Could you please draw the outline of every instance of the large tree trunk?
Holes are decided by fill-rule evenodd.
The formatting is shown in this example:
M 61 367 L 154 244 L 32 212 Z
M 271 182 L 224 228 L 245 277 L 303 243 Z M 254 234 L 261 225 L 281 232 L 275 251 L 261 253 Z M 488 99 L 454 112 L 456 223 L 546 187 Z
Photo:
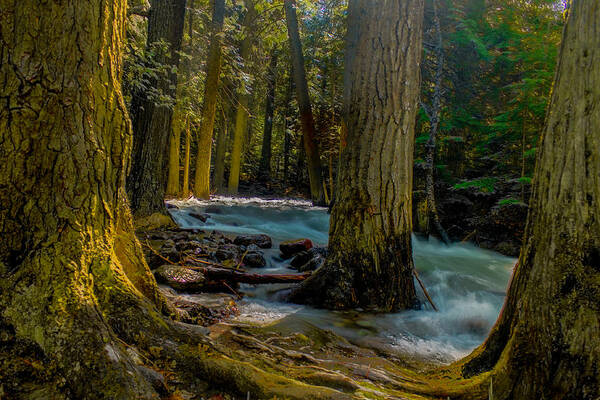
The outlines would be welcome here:
M 447 393 L 454 398 L 483 398 L 492 378 L 493 399 L 596 399 L 600 397 L 600 252 L 600 117 L 600 1 L 573 0 L 564 32 L 556 78 L 539 150 L 523 250 L 511 282 L 503 310 L 487 341 L 465 361 L 462 370 L 465 377 L 473 377 L 457 396 Z
M 132 166 L 127 179 L 127 189 L 130 197 L 132 210 L 135 216 L 148 216 L 155 213 L 165 213 L 164 198 L 167 180 L 166 150 L 171 130 L 172 108 L 169 104 L 157 104 L 147 91 L 135 94 L 131 109 L 134 133 L 134 140 L 132 158 Z M 155 61 L 169 67 L 169 72 L 152 80 L 152 87 L 175 99 L 177 80 L 177 74 L 173 67 L 178 67 L 183 34 L 186 0 L 152 0 L 148 25 L 147 47 L 155 52 Z M 164 52 L 156 44 L 163 41 L 169 44 Z
M 247 133 L 249 113 L 249 106 L 251 95 L 248 90 L 246 81 L 242 78 L 237 91 L 238 105 L 236 113 L 231 154 L 230 170 L 228 182 L 228 192 L 231 194 L 237 194 L 239 185 L 239 179 L 241 170 L 243 146 L 244 139 Z M 243 70 L 247 72 L 247 67 L 254 39 L 252 29 L 256 16 L 256 12 L 254 6 L 254 0 L 245 0 L 246 13 L 243 22 L 245 34 L 240 46 L 240 58 L 243 65 Z
M 126 1 L 68 0 L 40 5 L 34 0 L 2 1 L 0 17 L 0 84 L 3 100 L 0 106 L 0 237 L 0 326 L 11 326 L 18 342 L 34 344 L 48 363 L 43 365 L 48 374 L 61 377 L 49 390 L 60 391 L 68 398 L 91 399 L 147 399 L 158 397 L 116 336 L 131 337 L 142 329 L 141 320 L 160 319 L 153 304 L 166 310 L 164 301 L 146 264 L 139 244 L 134 236 L 124 186 L 131 148 L 131 128 L 121 90 L 121 42 L 125 36 Z
M 349 4 L 349 12 L 344 104 L 347 135 L 343 143 L 335 205 L 332 212 L 329 240 L 329 255 L 324 266 L 303 284 L 291 297 L 295 300 L 336 309 L 359 307 L 389 311 L 416 306 L 416 298 L 414 284 L 411 239 L 411 211 L 414 129 L 420 83 L 420 70 L 423 12 L 423 0 L 408 0 L 400 2 L 362 0 L 352 0 Z
M 197 198 L 206 199 L 210 198 L 210 171 L 213 133 L 216 111 L 218 90 L 221 67 L 221 40 L 225 10 L 225 0 L 215 0 L 214 4 L 211 41 L 209 51 L 203 108 L 202 113 L 202 123 L 198 138 L 198 151 L 196 161 L 196 166 L 194 188 L 194 194 Z
M 303 133 L 303 141 L 306 154 L 312 199 L 315 204 L 323 205 L 325 202 L 324 198 L 323 185 L 320 156 L 318 145 L 315 137 L 316 132 L 315 125 L 309 94 L 304 61 L 298 26 L 295 0 L 284 0 L 284 4 L 293 69 L 293 75 L 295 83 L 300 116 Z
M 284 144 L 283 148 L 284 154 L 283 176 L 284 184 L 288 185 L 289 181 L 289 174 L 290 156 L 292 144 L 291 129 L 291 116 L 292 112 L 290 104 L 291 104 L 293 88 L 294 84 L 293 82 L 293 78 L 290 74 L 289 83 L 286 92 L 285 108 L 284 123 Z
M 430 119 L 430 126 L 429 137 L 426 146 L 426 151 L 425 162 L 427 167 L 426 176 L 426 186 L 427 208 L 428 212 L 435 227 L 443 242 L 449 244 L 450 240 L 446 231 L 442 226 L 436 204 L 435 193 L 435 164 L 436 140 L 441 114 L 442 102 L 444 57 L 442 32 L 440 22 L 438 11 L 438 0 L 433 0 L 434 22 L 434 26 L 436 38 L 435 53 L 435 61 L 436 65 L 433 98 L 429 115 Z
M 259 169 L 259 176 L 261 180 L 268 181 L 271 176 L 272 131 L 273 125 L 274 107 L 276 84 L 276 72 L 278 55 L 277 54 L 277 50 L 273 50 L 271 57 L 267 78 L 267 95 L 265 103 L 265 114 L 263 138 L 261 153 L 261 159 Z
M 222 119 L 221 128 L 218 132 L 216 141 L 213 180 L 215 190 L 219 193 L 223 192 L 224 186 L 225 165 L 229 130 L 229 121 L 224 110 L 222 112 Z

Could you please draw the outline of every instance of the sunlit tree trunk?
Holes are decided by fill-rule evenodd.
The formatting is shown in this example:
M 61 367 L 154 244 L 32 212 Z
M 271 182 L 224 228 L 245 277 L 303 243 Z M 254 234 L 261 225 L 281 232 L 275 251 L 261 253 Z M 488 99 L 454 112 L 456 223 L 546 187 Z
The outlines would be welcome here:
M 284 0 L 284 4 L 293 69 L 293 75 L 295 83 L 303 134 L 303 141 L 307 162 L 311 191 L 311 196 L 314 203 L 320 205 L 324 204 L 323 182 L 319 149 L 315 137 L 316 131 L 309 94 L 303 55 L 298 26 L 295 0 Z
M 122 0 L 108 2 L 98 0 L 49 2 L 42 6 L 34 0 L 2 0 L 0 16 L 0 85 L 3 99 L 0 103 L 0 263 L 0 326 L 10 326 L 19 342 L 37 346 L 42 358 L 49 361 L 41 367 L 61 377 L 49 390 L 62 390 L 67 399 L 154 399 L 158 396 L 127 353 L 121 341 L 138 333 L 149 319 L 160 320 L 153 305 L 166 310 L 165 303 L 145 262 L 139 243 L 135 239 L 124 187 L 132 144 L 131 128 L 120 86 L 122 41 L 125 36 L 126 1 Z
M 278 55 L 275 49 L 271 57 L 267 78 L 267 95 L 265 103 L 265 114 L 263 138 L 261 153 L 261 160 L 259 168 L 259 175 L 262 180 L 269 181 L 271 174 L 271 158 L 272 148 L 271 147 L 274 110 L 275 93 L 276 85 L 276 72 Z
M 167 182 L 167 147 L 171 130 L 172 108 L 171 104 L 156 104 L 149 91 L 138 91 L 134 96 L 131 107 L 134 135 L 132 158 L 132 165 L 127 181 L 127 188 L 131 202 L 131 206 L 135 216 L 143 217 L 156 213 L 165 213 L 164 199 Z M 152 87 L 174 98 L 176 94 L 177 74 L 174 68 L 178 66 L 183 34 L 186 0 L 152 0 L 148 25 L 147 47 L 155 53 L 155 61 L 168 67 L 170 71 L 151 80 Z M 161 41 L 166 43 L 166 49 L 155 45 Z
M 505 304 L 497 322 L 486 342 L 462 363 L 463 376 L 472 378 L 456 389 L 461 393 L 447 393 L 452 398 L 486 398 L 492 378 L 493 399 L 600 399 L 600 245 L 600 97 L 600 1 L 574 0 L 571 5 L 561 47 L 558 69 L 539 149 L 523 249 L 509 287 Z
M 358 307 L 388 311 L 414 307 L 416 302 L 413 274 L 411 238 L 412 184 L 414 131 L 420 84 L 420 67 L 424 0 L 408 0 L 400 2 L 361 0 L 350 0 L 349 7 L 344 106 L 347 132 L 342 149 L 335 205 L 332 212 L 329 236 L 329 254 L 325 264 L 292 295 L 293 300 L 306 302 L 320 306 L 337 309 Z
M 231 194 L 237 194 L 241 169 L 243 146 L 244 139 L 247 133 L 249 113 L 249 104 L 251 95 L 248 91 L 247 82 L 243 78 L 237 91 L 237 97 L 238 101 L 233 134 L 233 143 L 231 151 L 231 155 L 230 170 L 228 182 L 228 192 Z M 254 38 L 253 37 L 252 27 L 256 14 L 254 7 L 254 0 L 245 0 L 246 12 L 243 23 L 245 32 L 245 36 L 240 45 L 240 58 L 243 64 L 242 68 L 247 72 L 247 65 L 250 56 Z
M 191 131 L 191 127 L 190 116 L 186 117 L 185 129 L 185 133 L 186 137 L 185 144 L 184 160 L 183 169 L 183 178 L 181 196 L 185 198 L 190 195 L 191 191 L 190 190 L 189 178 L 190 174 L 191 142 L 192 138 Z
M 210 196 L 210 172 L 212 145 L 214 125 L 216 111 L 218 90 L 221 67 L 221 49 L 222 33 L 225 10 L 225 0 L 215 0 L 214 5 L 212 27 L 212 34 L 207 65 L 207 71 L 202 116 L 202 120 L 198 137 L 198 152 L 196 160 L 196 166 L 194 184 L 194 194 L 197 198 L 208 199 Z

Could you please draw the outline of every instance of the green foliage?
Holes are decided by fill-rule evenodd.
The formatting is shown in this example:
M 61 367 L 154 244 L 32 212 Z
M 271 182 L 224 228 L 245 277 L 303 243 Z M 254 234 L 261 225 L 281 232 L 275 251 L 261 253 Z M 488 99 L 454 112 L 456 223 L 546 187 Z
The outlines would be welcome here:
M 519 182 L 523 184 L 528 184 L 529 186 L 532 182 L 532 179 L 533 178 L 524 176 L 519 178 Z
M 499 201 L 499 206 L 505 206 L 518 203 L 520 202 L 519 200 L 511 197 L 512 198 L 506 198 Z
M 497 178 L 482 178 L 474 180 L 462 182 L 454 185 L 454 189 L 461 189 L 473 187 L 478 188 L 482 192 L 494 192 L 495 185 L 498 180 Z

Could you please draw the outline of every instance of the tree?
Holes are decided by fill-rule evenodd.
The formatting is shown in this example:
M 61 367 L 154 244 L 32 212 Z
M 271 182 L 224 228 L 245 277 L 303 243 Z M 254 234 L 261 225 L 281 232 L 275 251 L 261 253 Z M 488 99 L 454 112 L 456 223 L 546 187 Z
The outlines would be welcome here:
M 600 39 L 596 28 L 600 25 L 600 5 L 598 1 L 574 0 L 571 5 L 561 47 L 555 82 L 540 146 L 523 249 L 509 287 L 505 304 L 498 320 L 486 342 L 460 365 L 465 377 L 474 377 L 470 383 L 477 387 L 493 378 L 494 399 L 560 398 L 565 399 L 591 399 L 600 397 L 600 348 L 596 332 L 600 330 L 600 219 L 600 154 L 597 150 L 600 145 Z
M 0 279 L 0 326 L 10 328 L 20 343 L 34 345 L 48 362 L 44 368 L 60 377 L 48 390 L 62 390 L 68 398 L 96 398 L 100 399 L 153 398 L 157 394 L 127 353 L 122 341 L 145 329 L 156 332 L 162 328 L 148 323 L 160 320 L 157 310 L 166 312 L 168 308 L 146 264 L 139 244 L 135 238 L 124 187 L 131 149 L 131 127 L 121 90 L 121 50 L 126 12 L 125 1 L 73 0 L 47 3 L 43 8 L 35 1 L 2 1 L 0 17 L 0 82 L 3 100 L 0 106 L 0 157 L 3 167 L 0 173 Z
M 271 148 L 273 124 L 276 81 L 276 71 L 278 55 L 277 50 L 273 50 L 272 53 L 267 78 L 267 94 L 265 104 L 265 114 L 263 138 L 259 171 L 259 178 L 266 181 L 270 179 L 271 173 L 271 158 L 272 148 Z
M 436 40 L 433 55 L 433 62 L 435 65 L 435 80 L 434 84 L 431 108 L 427 107 L 423 102 L 422 106 L 426 111 L 430 122 L 429 137 L 425 146 L 426 150 L 425 162 L 426 164 L 426 186 L 427 210 L 436 229 L 444 243 L 449 244 L 450 240 L 446 232 L 441 223 L 436 205 L 435 194 L 435 164 L 436 138 L 439 126 L 441 116 L 443 83 L 444 65 L 444 56 L 443 39 L 438 8 L 438 0 L 433 0 L 433 25 Z
M 198 138 L 198 151 L 196 161 L 196 166 L 194 188 L 194 193 L 197 198 L 208 199 L 210 196 L 210 169 L 214 123 L 216 112 L 219 81 L 221 69 L 221 40 L 225 10 L 225 0 L 215 0 L 213 14 L 211 41 L 209 51 L 209 57 L 207 63 L 207 69 L 202 117 L 202 123 Z
M 167 66 L 167 71 L 151 80 L 151 87 L 135 92 L 131 108 L 134 133 L 132 164 L 127 181 L 127 187 L 134 216 L 148 216 L 155 213 L 165 213 L 164 198 L 167 181 L 167 173 L 165 151 L 167 147 L 171 130 L 172 104 L 152 98 L 152 88 L 174 100 L 177 83 L 177 67 L 179 63 L 179 52 L 181 48 L 183 34 L 186 0 L 152 0 L 148 24 L 147 51 L 154 53 L 154 61 Z
M 332 211 L 328 255 L 325 265 L 292 294 L 292 299 L 336 309 L 353 307 L 372 308 L 387 311 L 413 307 L 416 300 L 414 284 L 411 240 L 412 174 L 415 120 L 419 91 L 423 9 L 423 0 L 414 0 L 399 2 L 352 0 L 349 5 L 344 103 L 347 134 L 343 139 L 335 206 Z
M 233 144 L 231 152 L 231 157 L 230 170 L 228 184 L 228 193 L 237 195 L 242 162 L 242 156 L 244 137 L 246 136 L 248 127 L 249 107 L 251 96 L 248 85 L 244 76 L 239 85 L 237 92 L 237 102 L 238 102 L 235 120 L 235 125 L 233 135 Z M 251 52 L 254 40 L 254 24 L 256 16 L 256 11 L 254 7 L 254 0 L 245 0 L 246 13 L 243 20 L 244 32 L 244 37 L 240 45 L 239 55 L 242 65 L 242 71 L 247 73 L 247 66 Z
M 284 4 L 293 69 L 293 76 L 295 84 L 301 122 L 303 133 L 303 142 L 306 155 L 312 199 L 315 204 L 324 204 L 324 198 L 322 174 L 320 157 L 318 145 L 315 139 L 315 124 L 308 90 L 308 86 L 298 26 L 296 11 L 296 4 L 295 0 L 284 0 Z

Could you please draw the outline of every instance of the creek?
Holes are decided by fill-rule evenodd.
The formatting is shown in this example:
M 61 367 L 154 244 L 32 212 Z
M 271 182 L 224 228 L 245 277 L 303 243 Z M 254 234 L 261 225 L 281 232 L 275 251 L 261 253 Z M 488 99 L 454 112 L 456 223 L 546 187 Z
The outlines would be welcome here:
M 413 236 L 413 253 L 416 269 L 440 312 L 433 311 L 417 285 L 417 290 L 423 301 L 422 309 L 386 314 L 375 314 L 356 311 L 344 312 L 322 310 L 286 303 L 280 299 L 287 285 L 243 285 L 240 289 L 246 296 L 237 304 L 240 311 L 237 321 L 264 325 L 284 321 L 290 324 L 305 324 L 332 331 L 357 345 L 410 355 L 421 360 L 437 363 L 447 363 L 463 357 L 483 341 L 497 318 L 505 297 L 505 291 L 516 260 L 466 243 L 447 246 L 433 238 L 426 239 Z M 180 228 L 220 231 L 227 234 L 267 234 L 273 239 L 273 249 L 263 250 L 268 263 L 267 267 L 250 271 L 260 273 L 294 273 L 279 256 L 278 246 L 281 241 L 300 238 L 310 238 L 316 246 L 327 246 L 329 217 L 326 209 L 311 206 L 309 202 L 298 200 L 268 200 L 256 198 L 239 198 L 215 197 L 210 201 L 200 201 L 194 198 L 184 201 L 169 201 L 176 207 L 169 210 Z M 211 216 L 205 223 L 191 216 L 191 212 L 203 212 Z

